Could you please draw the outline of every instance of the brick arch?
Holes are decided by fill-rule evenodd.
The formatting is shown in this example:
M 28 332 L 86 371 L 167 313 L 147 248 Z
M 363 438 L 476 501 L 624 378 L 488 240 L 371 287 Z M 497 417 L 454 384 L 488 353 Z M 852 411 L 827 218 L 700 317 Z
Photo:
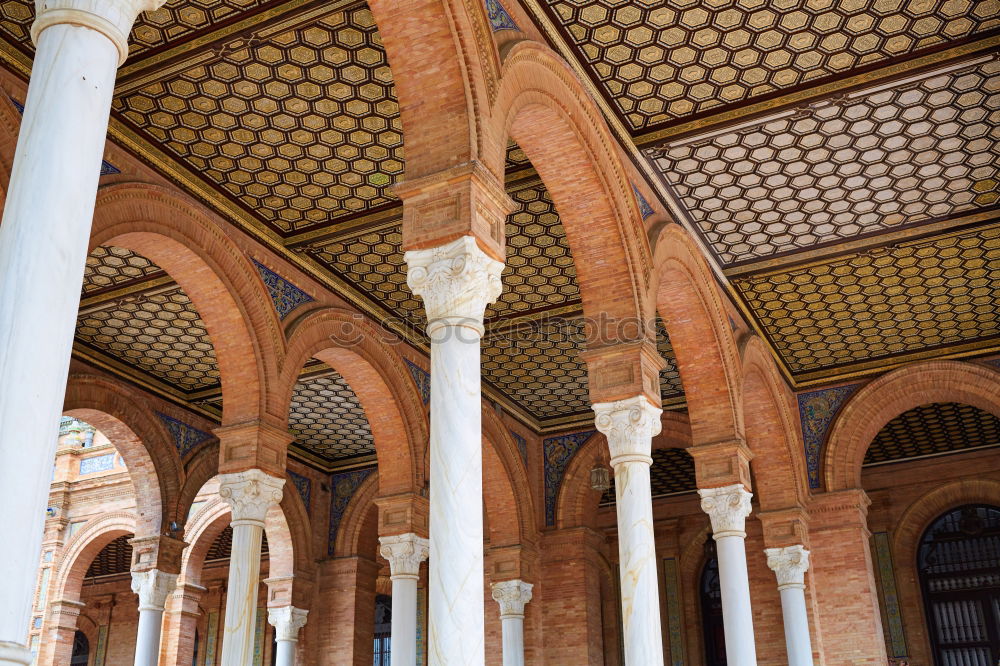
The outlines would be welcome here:
M 751 462 L 755 490 L 762 512 L 804 505 L 808 495 L 805 485 L 807 476 L 803 445 L 796 411 L 793 406 L 794 396 L 783 380 L 764 342 L 754 334 L 741 344 L 743 377 L 741 395 L 747 445 L 755 455 Z
M 178 506 L 179 524 L 183 526 L 186 535 L 188 530 L 188 514 L 192 505 L 202 488 L 213 478 L 218 474 L 219 460 L 219 442 L 212 442 L 201 447 L 185 464 L 185 479 L 180 491 Z
M 699 445 L 743 439 L 744 431 L 741 389 L 740 356 L 726 309 L 724 298 L 704 257 L 689 234 L 677 224 L 669 224 L 658 234 L 654 256 L 656 269 L 655 300 L 671 340 L 687 401 L 694 441 Z
M 181 568 L 181 582 L 200 585 L 201 575 L 208 552 L 218 537 L 231 522 L 231 512 L 229 507 L 221 498 L 217 497 L 209 501 L 192 516 L 189 528 L 185 535 L 185 539 L 189 544 L 183 553 Z
M 379 471 L 370 474 L 356 489 L 341 519 L 334 544 L 334 557 L 359 556 L 374 560 L 377 556 L 378 546 L 378 510 L 374 500 L 380 489 Z
M 856 392 L 844 406 L 834 422 L 829 435 L 824 456 L 824 478 L 827 492 L 861 487 L 861 469 L 866 451 L 878 432 L 895 416 L 921 405 L 936 402 L 954 402 L 968 404 L 1000 417 L 1000 373 L 982 366 L 956 361 L 927 361 L 906 366 L 888 373 L 869 383 Z
M 387 332 L 353 312 L 334 308 L 326 308 L 307 315 L 290 329 L 288 351 L 279 382 L 269 398 L 271 411 L 282 411 L 282 422 L 287 424 L 288 408 L 300 370 L 309 358 L 316 358 L 326 363 L 343 376 L 357 396 L 364 410 L 372 432 L 380 471 L 380 494 L 385 495 L 419 491 L 423 486 L 425 472 L 422 463 L 429 436 L 427 418 L 419 392 L 401 357 L 387 343 Z
M 123 511 L 103 514 L 88 521 L 66 545 L 56 572 L 53 600 L 80 601 L 83 579 L 91 563 L 102 549 L 117 538 L 127 535 L 135 535 L 137 520 L 135 514 Z
M 0 211 L 2 211 L 6 201 L 6 195 L 10 180 L 10 168 L 12 167 L 19 130 L 21 118 L 9 96 L 3 94 L 4 100 L 0 104 Z
M 919 543 L 925 531 L 936 519 L 949 510 L 962 505 L 979 503 L 1000 506 L 1000 481 L 989 479 L 972 479 L 968 478 L 937 487 L 918 498 L 903 514 L 893 532 L 892 553 L 896 568 L 898 585 L 899 605 L 907 640 L 914 663 L 929 663 L 933 661 L 931 645 L 927 632 L 923 597 L 918 582 L 917 558 Z
M 483 443 L 483 495 L 485 512 L 488 516 L 487 527 L 491 547 L 521 544 L 535 541 L 537 532 L 534 503 L 527 472 L 518 449 L 509 432 L 497 415 L 488 405 L 484 404 L 482 411 Z
M 556 501 L 556 525 L 558 529 L 583 526 L 594 528 L 596 524 L 596 516 L 601 496 L 590 487 L 590 470 L 596 465 L 609 466 L 609 453 L 605 435 L 596 432 L 580 448 L 572 458 L 563 475 Z M 681 412 L 669 411 L 661 415 L 661 432 L 652 440 L 652 451 L 667 448 L 688 448 L 692 445 L 690 425 L 687 415 Z
M 484 118 L 496 91 L 499 61 L 482 0 L 370 0 L 368 4 L 377 24 L 392 72 L 402 120 L 407 157 L 405 169 L 406 179 L 410 181 L 465 163 L 480 160 L 482 153 L 497 142 Z
M 193 201 L 166 188 L 147 184 L 123 183 L 102 188 L 97 196 L 91 246 L 117 245 L 142 254 L 162 268 L 184 289 L 204 321 L 215 351 L 221 377 L 223 397 L 223 425 L 259 420 L 264 414 L 264 398 L 268 381 L 275 373 L 285 346 L 275 311 L 259 276 L 243 253 L 224 232 L 211 213 Z
M 712 533 L 709 517 L 705 514 L 700 517 L 704 525 L 681 549 L 679 555 L 678 570 L 679 584 L 683 600 L 683 613 L 687 654 L 692 663 L 704 663 L 705 652 L 700 589 L 701 574 L 707 561 L 704 550 L 704 545 Z
M 522 147 L 546 185 L 558 209 L 574 259 L 585 314 L 595 322 L 606 316 L 614 325 L 649 323 L 653 312 L 647 293 L 652 261 L 641 215 L 627 175 L 619 158 L 619 149 L 602 116 L 569 66 L 552 50 L 536 42 L 522 41 L 506 50 L 499 93 L 493 112 L 495 122 Z M 620 337 L 602 343 L 643 339 L 637 326 L 623 326 Z M 503 151 L 495 151 L 486 162 L 493 171 L 502 174 Z M 591 348 L 602 347 L 601 340 L 587 345 Z

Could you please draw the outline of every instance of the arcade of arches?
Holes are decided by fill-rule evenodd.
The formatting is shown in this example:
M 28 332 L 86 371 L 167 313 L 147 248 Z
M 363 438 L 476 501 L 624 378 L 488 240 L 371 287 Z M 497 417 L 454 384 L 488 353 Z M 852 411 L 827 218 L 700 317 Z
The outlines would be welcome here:
M 0 666 L 589 665 L 993 666 L 1000 662 L 1000 63 L 1000 9 L 995 0 L 906 1 L 328 0 L 0 0 L 0 501 Z

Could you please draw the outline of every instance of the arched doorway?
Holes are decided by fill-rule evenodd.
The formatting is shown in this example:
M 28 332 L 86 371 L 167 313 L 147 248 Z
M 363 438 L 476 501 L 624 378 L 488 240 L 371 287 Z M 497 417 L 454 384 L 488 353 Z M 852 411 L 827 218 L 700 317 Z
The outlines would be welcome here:
M 727 663 L 720 582 L 718 564 L 714 541 L 710 535 L 706 544 L 706 553 L 707 559 L 703 568 L 699 587 L 702 615 L 703 634 L 706 666 L 725 666 Z
M 1000 507 L 978 504 L 954 508 L 936 519 L 925 532 L 920 543 L 917 563 L 924 600 L 925 612 L 935 663 L 939 666 L 965 665 L 972 666 L 992 666 L 1000 661 Z
M 80 631 L 75 631 L 72 654 L 70 666 L 87 666 L 89 659 L 89 641 L 84 633 Z

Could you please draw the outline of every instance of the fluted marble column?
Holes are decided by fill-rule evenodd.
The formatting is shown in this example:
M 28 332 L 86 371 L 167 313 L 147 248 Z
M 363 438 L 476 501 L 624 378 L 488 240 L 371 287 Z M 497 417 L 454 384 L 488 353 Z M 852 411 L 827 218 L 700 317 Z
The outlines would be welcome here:
M 484 663 L 483 548 L 480 352 L 485 307 L 500 295 L 502 263 L 485 255 L 472 236 L 466 236 L 432 249 L 406 251 L 408 286 L 424 300 L 431 346 L 430 464 L 429 659 L 431 666 L 475 665 Z
M 532 599 L 532 585 L 521 580 L 514 579 L 496 583 L 491 586 L 492 597 L 500 606 L 500 615 L 502 626 L 502 666 L 524 666 L 524 611 L 526 603 Z
M 786 646 L 789 666 L 812 666 L 813 660 L 808 618 L 804 591 L 805 587 L 804 576 L 809 564 L 809 551 L 801 545 L 793 545 L 782 548 L 771 548 L 765 549 L 768 565 L 776 574 L 781 602 Z
M 412 533 L 399 535 L 380 537 L 380 554 L 390 563 L 390 576 L 392 585 L 391 646 L 391 666 L 416 666 L 417 589 L 420 563 L 428 557 L 429 549 L 429 541 Z
M 652 515 L 650 474 L 652 437 L 659 433 L 661 409 L 651 404 L 645 396 L 638 396 L 627 400 L 594 404 L 596 428 L 607 437 L 615 478 L 625 662 L 627 666 L 658 666 L 663 664 L 656 558 Z
M 308 611 L 290 606 L 274 608 L 268 608 L 268 622 L 275 627 L 275 637 L 277 648 L 275 665 L 280 666 L 295 666 L 295 649 L 298 638 L 298 632 L 306 623 Z
M 117 66 L 126 59 L 128 34 L 138 13 L 157 8 L 164 0 L 118 0 L 112 3 L 89 0 L 38 0 L 31 33 L 36 49 L 0 230 L 0 385 L 9 388 L 0 392 L 0 421 L 6 433 L 17 433 L 0 440 L 0 502 L 4 507 L 0 527 L 4 534 L 15 535 L 0 551 L 0 665 L 29 663 L 31 656 L 24 642 L 30 614 L 59 419 L 63 403 L 75 323 Z
M 162 622 L 167 598 L 174 591 L 178 576 L 153 569 L 152 570 L 132 572 L 132 591 L 139 596 L 139 619 L 134 662 L 135 666 L 158 666 Z
M 267 510 L 281 501 L 284 480 L 269 475 L 257 468 L 241 472 L 219 475 L 219 495 L 231 508 L 233 533 L 228 582 L 221 666 L 244 666 L 253 663 L 253 648 L 263 529 Z
M 752 493 L 746 490 L 741 483 L 728 486 L 699 490 L 702 509 L 710 516 L 714 539 L 716 543 L 722 602 L 727 662 L 731 666 L 756 666 L 756 657 L 745 547 L 745 519 L 750 514 Z

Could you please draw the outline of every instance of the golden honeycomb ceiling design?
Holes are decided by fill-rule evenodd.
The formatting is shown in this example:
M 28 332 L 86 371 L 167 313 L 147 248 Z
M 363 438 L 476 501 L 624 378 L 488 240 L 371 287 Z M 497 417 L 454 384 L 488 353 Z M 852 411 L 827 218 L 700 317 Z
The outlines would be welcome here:
M 375 458 L 374 442 L 364 410 L 353 390 L 341 376 L 324 363 L 309 367 L 309 374 L 304 374 L 295 385 L 289 410 L 289 429 L 296 439 L 293 446 L 304 450 L 312 457 L 317 457 L 326 464 L 337 463 L 350 460 Z
M 896 0 L 796 0 L 771 3 L 749 0 L 701 2 L 690 0 L 542 0 L 544 7 L 597 86 L 630 130 L 638 132 L 682 118 L 832 77 L 996 28 L 1000 21 L 994 0 L 964 0 L 903 2 Z
M 296 22 L 263 38 L 245 40 L 207 60 L 201 52 L 190 53 L 188 66 L 172 63 L 168 73 L 140 85 L 120 86 L 112 108 L 133 129 L 187 165 L 280 234 L 287 235 L 394 202 L 387 188 L 403 171 L 402 129 L 391 75 L 371 12 L 361 2 L 350 8 Z
M 894 418 L 882 428 L 869 447 L 863 463 L 868 466 L 977 449 L 1000 446 L 1000 418 L 970 405 L 955 403 L 930 403 L 907 411 Z
M 100 576 L 109 576 L 129 573 L 131 569 L 132 549 L 129 541 L 134 535 L 123 535 L 113 540 L 100 550 L 89 565 L 84 577 L 86 579 L 94 578 Z
M 694 460 L 686 450 L 681 448 L 665 448 L 652 451 L 652 464 L 650 468 L 650 475 L 652 498 L 666 497 L 686 493 L 694 492 L 697 488 L 696 484 Z M 602 494 L 600 506 L 613 506 L 616 502 L 616 491 L 613 475 L 610 487 Z
M 813 371 L 923 353 L 946 346 L 975 349 L 996 340 L 1000 316 L 1000 223 L 984 227 L 914 240 L 797 267 L 733 279 L 733 285 L 751 309 L 774 348 L 793 375 L 807 376 Z
M 146 258 L 121 247 L 96 247 L 88 258 L 83 287 L 83 298 L 77 320 L 76 342 L 102 356 L 110 357 L 187 394 L 219 386 L 219 373 L 214 351 L 205 326 L 186 293 L 157 266 Z
M 1000 192 L 1000 61 L 993 60 L 907 85 L 842 99 L 759 124 L 678 146 L 648 151 L 723 264 L 731 265 L 929 220 L 947 218 L 967 210 L 996 205 Z

